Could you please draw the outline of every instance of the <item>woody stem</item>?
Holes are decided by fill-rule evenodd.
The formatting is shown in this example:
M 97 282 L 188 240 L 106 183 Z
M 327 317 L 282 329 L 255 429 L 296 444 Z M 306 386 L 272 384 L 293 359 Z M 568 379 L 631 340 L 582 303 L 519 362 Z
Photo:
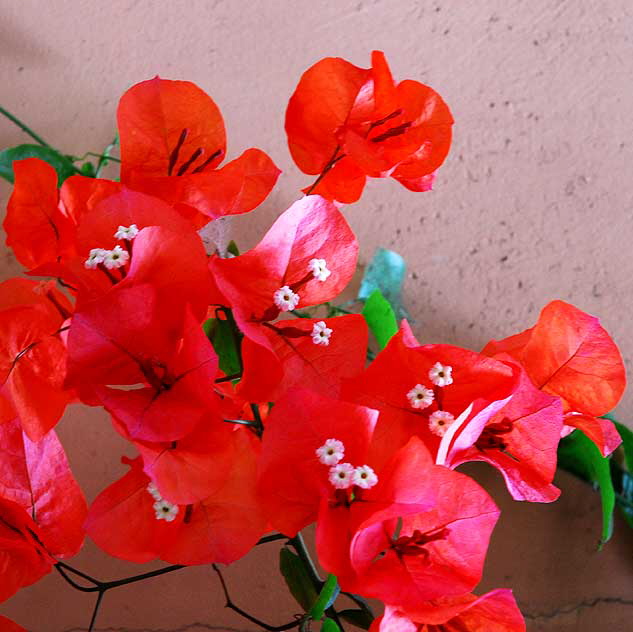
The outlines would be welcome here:
M 226 601 L 226 607 L 232 610 L 244 618 L 261 627 L 270 632 L 280 632 L 297 627 L 301 624 L 303 618 L 298 618 L 294 621 L 280 626 L 274 626 L 264 622 L 243 610 L 233 603 L 229 594 L 227 585 L 223 576 L 219 568 L 216 564 L 212 564 L 212 568 L 218 575 Z

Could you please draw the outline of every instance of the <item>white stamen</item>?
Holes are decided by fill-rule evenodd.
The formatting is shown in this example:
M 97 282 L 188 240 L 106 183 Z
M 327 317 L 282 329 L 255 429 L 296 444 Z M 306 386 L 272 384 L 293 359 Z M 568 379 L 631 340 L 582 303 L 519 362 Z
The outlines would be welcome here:
M 434 396 L 433 391 L 420 384 L 418 384 L 406 394 L 412 408 L 421 409 L 428 407 L 433 402 Z
M 322 282 L 326 281 L 329 276 L 330 276 L 331 272 L 327 267 L 326 259 L 312 258 L 308 263 L 308 268 L 313 274 L 316 279 Z
M 129 253 L 117 245 L 114 249 L 106 252 L 103 261 L 104 266 L 108 269 L 114 269 L 123 267 L 129 260 Z
M 175 505 L 163 499 L 159 499 L 153 504 L 153 508 L 155 512 L 155 516 L 157 520 L 164 520 L 168 522 L 172 522 L 176 517 L 178 513 L 179 509 L 178 505 Z
M 98 265 L 104 261 L 105 257 L 109 251 L 105 249 L 101 248 L 96 248 L 90 250 L 88 259 L 86 260 L 84 264 L 87 269 L 96 269 Z
M 290 289 L 288 285 L 282 287 L 274 293 L 274 304 L 282 311 L 290 311 L 295 309 L 299 302 L 300 297 Z
M 447 365 L 443 365 L 439 362 L 436 362 L 434 366 L 429 371 L 429 378 L 434 385 L 441 387 L 447 386 L 453 383 L 452 372 L 452 367 Z
M 326 346 L 329 345 L 329 341 L 333 330 L 327 327 L 327 324 L 323 321 L 319 321 L 314 324 L 311 334 L 313 343 L 318 345 L 322 345 Z
M 158 501 L 162 499 L 162 497 L 158 489 L 154 483 L 150 482 L 147 487 L 146 489 L 155 500 Z
M 332 485 L 338 489 L 347 489 L 353 484 L 352 479 L 354 468 L 350 463 L 340 463 L 330 468 L 329 475 L 329 480 Z
M 133 240 L 138 234 L 139 230 L 136 224 L 132 224 L 128 227 L 122 226 L 120 225 L 114 235 L 115 239 L 129 240 Z
M 446 411 L 436 411 L 429 416 L 429 427 L 432 433 L 442 438 L 450 426 L 454 423 L 455 419 L 453 415 Z
M 340 441 L 336 439 L 330 438 L 320 447 L 315 451 L 321 463 L 332 466 L 338 464 L 342 459 L 344 455 L 344 444 Z
M 366 465 L 356 467 L 352 475 L 352 480 L 353 484 L 364 489 L 368 489 L 374 486 L 378 482 L 378 478 L 373 469 L 367 465 Z

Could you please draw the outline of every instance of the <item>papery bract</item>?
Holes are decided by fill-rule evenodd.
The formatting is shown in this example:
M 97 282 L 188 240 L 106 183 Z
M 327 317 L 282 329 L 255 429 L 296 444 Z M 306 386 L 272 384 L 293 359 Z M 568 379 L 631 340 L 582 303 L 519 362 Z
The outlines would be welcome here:
M 189 434 L 202 419 L 213 414 L 217 416 L 219 403 L 212 387 L 218 368 L 218 357 L 196 320 L 188 312 L 182 339 L 171 355 L 163 356 L 158 350 L 151 356 L 137 356 L 135 359 L 149 386 L 123 390 L 111 388 L 97 387 L 95 393 L 105 408 L 123 424 L 132 439 L 151 441 L 175 441 Z
M 340 392 L 342 380 L 354 377 L 363 370 L 367 350 L 368 329 L 362 316 L 352 314 L 329 319 L 305 318 L 280 321 L 261 331 L 269 340 L 269 346 L 264 347 L 245 337 L 241 347 L 244 369 L 238 389 L 242 396 L 253 401 L 274 401 L 289 389 L 295 386 L 306 388 L 318 393 L 336 398 Z M 327 346 L 317 344 L 313 341 L 312 333 L 316 324 L 323 322 L 331 331 Z
M 66 406 L 74 397 L 73 393 L 62 388 L 65 372 L 66 348 L 61 338 L 64 322 L 72 310 L 69 301 L 50 283 L 41 283 L 19 279 L 11 279 L 0 284 L 0 399 L 0 422 L 18 418 L 31 440 L 36 441 L 45 435 L 60 419 Z
M 610 454 L 621 441 L 611 424 L 596 419 L 592 425 L 590 418 L 602 415 L 614 408 L 622 395 L 626 382 L 624 365 L 618 348 L 596 318 L 563 301 L 553 301 L 543 309 L 535 326 L 530 329 L 501 341 L 490 341 L 481 353 L 492 356 L 502 353 L 508 353 L 522 365 L 537 388 L 561 398 L 566 412 L 581 413 L 584 417 L 578 420 L 599 441 L 598 446 L 604 455 Z
M 329 301 L 341 292 L 353 276 L 358 253 L 358 244 L 347 222 L 335 205 L 319 196 L 307 196 L 296 202 L 278 218 L 259 244 L 251 250 L 236 257 L 225 259 L 211 257 L 209 265 L 219 289 L 233 311 L 236 321 L 245 335 L 262 346 L 271 347 L 268 339 L 261 329 L 261 323 L 276 319 L 281 311 L 274 298 L 277 291 L 285 286 L 299 295 L 299 308 Z M 325 260 L 331 274 L 323 281 L 319 280 L 310 269 L 310 262 L 314 259 Z
M 125 460 L 132 467 L 125 476 L 104 490 L 91 505 L 85 530 L 99 547 L 111 555 L 136 562 L 145 562 L 158 558 L 176 564 L 231 563 L 248 552 L 268 527 L 255 492 L 255 472 L 258 447 L 249 431 L 238 429 L 233 435 L 236 450 L 234 467 L 225 471 L 225 482 L 212 495 L 200 502 L 188 505 L 179 505 L 174 518 L 169 521 L 157 518 L 156 499 L 148 489 L 151 480 L 142 470 L 141 459 Z
M 480 579 L 490 535 L 500 512 L 487 493 L 469 477 L 433 463 L 430 454 L 420 439 L 414 437 L 378 471 L 378 483 L 347 505 L 324 498 L 321 503 L 317 525 L 317 549 L 320 561 L 326 570 L 337 575 L 342 590 L 359 593 L 407 608 L 414 608 L 419 602 L 446 596 L 459 595 L 472 589 Z
M 238 158 L 217 170 L 225 156 L 226 140 L 223 119 L 214 101 L 194 84 L 186 81 L 172 81 L 156 77 L 132 86 L 121 98 L 117 114 L 121 146 L 121 181 L 131 188 L 160 197 L 171 203 L 185 204 L 206 215 L 208 220 L 229 214 L 242 213 L 252 210 L 264 200 L 274 185 L 280 172 L 269 157 L 259 149 L 248 149 Z
M 479 597 L 470 594 L 454 598 L 441 599 L 418 606 L 415 612 L 404 612 L 396 606 L 386 605 L 384 616 L 377 618 L 370 628 L 370 632 L 525 632 L 526 628 L 523 617 L 510 590 L 497 589 Z
M 34 268 L 43 263 L 56 261 L 71 249 L 74 226 L 72 221 L 58 206 L 57 174 L 51 165 L 36 158 L 29 159 L 14 161 L 13 166 L 15 177 L 14 189 L 9 201 L 3 226 L 7 235 L 7 244 L 14 252 L 18 260 L 28 269 Z
M 32 584 L 51 571 L 54 561 L 42 544 L 44 537 L 38 527 L 26 511 L 16 503 L 0 497 L 0 603 L 6 600 L 21 588 Z
M 381 410 L 375 435 L 381 439 L 375 442 L 386 456 L 406 444 L 412 435 L 421 437 L 434 457 L 438 454 L 441 438 L 430 428 L 430 415 L 439 410 L 449 412 L 456 420 L 465 410 L 469 409 L 468 417 L 491 418 L 504 404 L 506 399 L 512 395 L 517 383 L 517 373 L 508 365 L 468 350 L 441 344 L 419 345 L 413 336 L 407 323 L 403 321 L 400 331 L 394 336 L 367 369 L 358 377 L 345 383 L 343 390 L 344 398 Z M 452 367 L 452 383 L 444 386 L 438 386 L 432 383 L 429 373 L 438 361 L 442 366 Z M 428 405 L 416 409 L 409 398 L 411 392 L 418 385 L 430 390 Z
M 478 424 L 475 419 L 463 424 L 449 448 L 445 464 L 452 468 L 469 461 L 486 461 L 502 472 L 509 490 L 515 500 L 525 500 L 535 502 L 553 502 L 561 493 L 552 483 L 556 471 L 557 449 L 563 424 L 563 412 L 560 400 L 535 388 L 525 372 L 521 371 L 520 381 L 510 401 L 493 416 L 487 419 L 481 419 Z M 497 358 L 504 358 L 502 353 Z
M 84 537 L 83 524 L 88 509 L 83 494 L 71 471 L 63 447 L 53 430 L 37 442 L 32 442 L 22 430 L 17 419 L 0 425 L 0 458 L 3 463 L 2 476 L 0 480 L 0 496 L 17 503 L 32 517 L 46 541 L 48 552 L 52 555 L 63 557 L 71 556 L 78 552 L 82 545 Z
M 366 176 L 379 177 L 392 176 L 410 190 L 421 191 L 430 189 L 433 173 L 443 162 L 450 146 L 453 119 L 448 108 L 439 95 L 429 87 L 412 80 L 394 83 L 383 52 L 373 51 L 371 69 L 361 69 L 341 58 L 325 58 L 315 64 L 304 73 L 290 100 L 286 114 L 286 129 L 290 151 L 300 170 L 310 174 L 322 174 L 309 191 L 346 204 L 357 201 L 363 190 Z
M 12 621 L 3 616 L 0 616 L 0 629 L 3 632 L 27 632 L 26 630 Z
M 365 463 L 370 440 L 378 412 L 367 408 L 321 396 L 306 390 L 292 389 L 276 403 L 266 421 L 259 467 L 259 493 L 273 527 L 285 535 L 292 536 L 316 519 L 321 498 L 329 496 L 333 489 L 328 479 L 329 468 L 319 461 L 316 452 L 330 437 L 342 441 L 346 448 L 345 460 L 360 466 Z

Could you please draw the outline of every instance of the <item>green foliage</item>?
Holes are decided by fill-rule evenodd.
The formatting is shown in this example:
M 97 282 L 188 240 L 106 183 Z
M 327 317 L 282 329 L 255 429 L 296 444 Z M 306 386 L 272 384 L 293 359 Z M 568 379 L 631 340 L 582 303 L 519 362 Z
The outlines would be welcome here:
M 280 551 L 280 570 L 291 593 L 296 600 L 306 613 L 308 612 L 319 597 L 310 576 L 301 559 L 287 548 L 283 547 Z
M 393 308 L 383 295 L 379 289 L 375 289 L 366 301 L 362 313 L 368 326 L 374 335 L 381 349 L 385 347 L 390 338 L 398 331 L 398 326 L 395 314 Z
M 329 618 L 325 618 L 322 624 L 321 628 L 321 632 L 340 632 L 340 628 L 334 620 Z
M 325 612 L 335 601 L 340 591 L 337 580 L 336 575 L 329 574 L 325 582 L 317 599 L 310 609 L 309 614 L 312 619 L 317 620 L 321 620 Z
M 227 375 L 234 375 L 240 373 L 241 369 L 240 344 L 240 335 L 233 317 L 231 311 L 227 309 L 222 311 L 226 318 L 225 319 L 217 318 L 208 319 L 203 325 L 205 333 L 211 342 L 219 358 L 219 365 L 221 370 Z
M 581 432 L 577 430 L 560 442 L 558 452 L 558 465 L 598 488 L 601 496 L 603 522 L 600 546 L 604 544 L 611 538 L 613 531 L 613 516 L 615 504 L 615 492 L 611 476 L 610 459 L 603 457 L 594 443 Z
M 63 155 L 50 147 L 32 144 L 24 144 L 12 148 L 6 149 L 0 152 L 0 176 L 10 182 L 14 182 L 13 162 L 19 160 L 34 157 L 38 158 L 48 163 L 56 170 L 58 177 L 58 187 L 69 177 L 79 172 L 69 157 Z
M 368 300 L 375 290 L 379 290 L 391 306 L 398 317 L 404 316 L 401 297 L 406 268 L 404 260 L 398 253 L 382 248 L 378 248 L 366 269 L 361 284 L 358 295 L 359 300 Z
M 338 616 L 346 621 L 359 628 L 366 630 L 368 630 L 375 618 L 367 610 L 359 609 L 345 609 L 345 610 L 338 612 Z

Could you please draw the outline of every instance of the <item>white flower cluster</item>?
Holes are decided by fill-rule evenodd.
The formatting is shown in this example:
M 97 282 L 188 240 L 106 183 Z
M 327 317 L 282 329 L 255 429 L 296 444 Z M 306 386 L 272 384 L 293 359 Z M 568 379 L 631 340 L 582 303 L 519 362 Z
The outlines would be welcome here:
M 126 265 L 130 258 L 129 252 L 117 245 L 111 250 L 100 248 L 91 249 L 88 258 L 84 264 L 87 269 L 95 269 L 102 263 L 108 270 L 120 268 Z M 132 241 L 138 234 L 139 230 L 136 224 L 131 224 L 129 227 L 119 226 L 114 235 L 115 238 L 128 241 Z
M 179 509 L 178 505 L 171 503 L 163 498 L 154 483 L 150 482 L 147 487 L 147 490 L 154 499 L 153 508 L 155 512 L 155 518 L 158 520 L 164 520 L 167 522 L 173 522 L 178 515 Z
M 328 479 L 333 486 L 338 489 L 346 489 L 355 485 L 363 489 L 368 489 L 374 486 L 378 482 L 378 478 L 374 471 L 370 466 L 366 465 L 355 467 L 351 464 L 346 462 L 341 463 L 345 452 L 344 444 L 339 440 L 330 438 L 315 451 L 321 463 L 330 466 Z

